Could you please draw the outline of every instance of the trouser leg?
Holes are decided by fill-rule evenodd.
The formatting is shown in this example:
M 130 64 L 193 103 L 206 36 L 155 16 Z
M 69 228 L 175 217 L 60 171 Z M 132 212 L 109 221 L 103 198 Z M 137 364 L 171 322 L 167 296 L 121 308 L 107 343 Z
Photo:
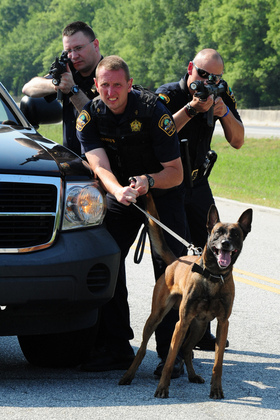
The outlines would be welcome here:
M 121 258 L 120 265 L 115 292 L 113 298 L 101 308 L 100 315 L 100 326 L 98 335 L 98 339 L 101 343 L 105 343 L 109 348 L 115 347 L 116 351 L 131 352 L 131 347 L 129 342 L 133 337 L 133 331 L 130 325 L 130 315 L 128 301 L 128 293 L 126 285 L 125 259 L 131 246 L 135 240 L 140 227 L 144 220 L 144 217 L 139 210 L 132 206 L 124 206 L 117 202 L 109 196 L 107 199 L 107 212 L 105 221 L 107 228 L 118 244 L 121 250 Z
M 183 238 L 186 236 L 186 221 L 183 204 L 184 202 L 184 193 L 183 186 L 161 197 L 155 198 L 155 202 L 161 222 Z M 175 325 L 179 318 L 179 314 L 178 310 L 172 309 L 164 318 L 155 331 L 157 347 L 157 351 L 160 358 L 165 359 L 168 353 L 171 340 Z M 168 233 L 164 232 L 165 240 L 172 251 L 177 257 L 181 256 L 184 248 L 184 245 Z M 160 257 L 152 250 L 152 255 L 155 277 L 156 281 L 165 270 L 166 266 Z

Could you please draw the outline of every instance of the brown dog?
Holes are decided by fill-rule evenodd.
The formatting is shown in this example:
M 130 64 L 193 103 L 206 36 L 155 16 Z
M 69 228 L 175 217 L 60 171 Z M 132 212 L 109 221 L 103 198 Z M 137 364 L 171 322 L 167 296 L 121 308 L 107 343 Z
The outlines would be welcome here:
M 207 220 L 208 240 L 201 256 L 185 256 L 177 259 L 166 245 L 161 228 L 149 218 L 149 231 L 152 244 L 156 251 L 168 265 L 165 272 L 157 281 L 154 289 L 151 313 L 145 324 L 142 343 L 132 364 L 120 381 L 118 385 L 127 385 L 131 383 L 139 366 L 145 355 L 148 341 L 159 324 L 172 307 L 179 307 L 179 320 L 176 324 L 172 338 L 168 356 L 154 397 L 168 398 L 170 380 L 175 360 L 181 345 L 190 383 L 204 383 L 204 379 L 195 373 L 192 362 L 192 350 L 196 344 L 203 336 L 209 321 L 217 317 L 215 360 L 212 373 L 210 398 L 219 399 L 224 398 L 221 381 L 223 358 L 227 337 L 229 323 L 228 319 L 231 313 L 234 297 L 234 284 L 232 272 L 233 266 L 241 251 L 244 239 L 251 229 L 252 217 L 252 209 L 247 209 L 240 217 L 237 223 L 221 223 L 216 207 L 212 205 L 209 211 Z M 149 193 L 147 199 L 147 211 L 158 219 L 158 215 L 154 203 Z

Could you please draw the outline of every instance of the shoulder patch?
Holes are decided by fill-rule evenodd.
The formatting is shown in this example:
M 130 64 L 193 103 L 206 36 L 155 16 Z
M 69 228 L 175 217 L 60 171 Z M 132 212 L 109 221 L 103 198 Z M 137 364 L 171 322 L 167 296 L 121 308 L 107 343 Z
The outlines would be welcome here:
M 233 92 L 231 88 L 228 86 L 227 89 L 227 93 L 228 95 L 231 99 L 234 104 L 234 105 L 237 110 L 237 105 L 235 97 Z
M 172 136 L 176 130 L 174 122 L 168 114 L 164 114 L 160 119 L 158 123 L 159 128 L 163 130 L 168 136 Z
M 76 128 L 78 131 L 82 131 L 85 126 L 91 119 L 90 115 L 87 111 L 83 110 L 82 110 L 77 119 L 76 124 Z
M 158 94 L 158 95 L 161 100 L 167 104 L 170 102 L 170 97 L 168 95 L 161 93 Z

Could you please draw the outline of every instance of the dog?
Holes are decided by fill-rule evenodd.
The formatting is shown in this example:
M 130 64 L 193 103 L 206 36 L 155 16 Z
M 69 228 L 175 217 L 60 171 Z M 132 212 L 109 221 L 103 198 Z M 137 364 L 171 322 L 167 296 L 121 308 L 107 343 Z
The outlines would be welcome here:
M 224 398 L 222 386 L 222 366 L 228 331 L 229 321 L 233 305 L 235 290 L 232 271 L 233 266 L 241 252 L 244 239 L 251 230 L 252 218 L 253 213 L 251 208 L 244 211 L 236 223 L 221 223 L 216 205 L 211 205 L 208 213 L 207 222 L 208 239 L 201 255 L 189 255 L 176 258 L 165 242 L 162 230 L 154 221 L 149 218 L 149 233 L 151 242 L 157 254 L 161 256 L 167 266 L 165 272 L 157 281 L 154 288 L 151 313 L 145 324 L 141 345 L 131 366 L 119 381 L 119 385 L 130 385 L 135 375 L 137 370 L 145 355 L 147 344 L 151 336 L 166 314 L 174 307 L 179 308 L 179 320 L 176 324 L 172 338 L 168 355 L 154 396 L 160 398 L 168 398 L 170 381 L 176 356 L 181 348 L 186 366 L 189 381 L 195 383 L 205 383 L 204 379 L 195 373 L 192 361 L 192 350 L 203 336 L 209 322 L 217 317 L 217 325 L 215 351 L 215 360 L 212 372 L 211 386 L 209 398 L 220 399 Z M 158 215 L 151 195 L 147 194 L 147 212 L 158 219 Z

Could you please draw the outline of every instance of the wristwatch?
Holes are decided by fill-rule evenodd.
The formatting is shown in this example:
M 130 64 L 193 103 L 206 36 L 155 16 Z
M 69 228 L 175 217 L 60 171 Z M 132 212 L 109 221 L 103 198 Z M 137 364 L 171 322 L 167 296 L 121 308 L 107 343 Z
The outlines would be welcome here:
M 190 105 L 190 103 L 187 103 L 185 107 L 186 110 L 188 115 L 191 117 L 192 117 L 198 114 L 197 113 L 197 112 L 195 108 Z
M 74 95 L 77 95 L 79 93 L 79 89 L 80 90 L 78 85 L 73 85 L 71 89 L 70 88 L 69 97 L 70 97 Z
M 149 189 L 153 187 L 155 182 L 153 177 L 148 174 L 145 174 L 146 177 L 148 181 L 149 187 Z

